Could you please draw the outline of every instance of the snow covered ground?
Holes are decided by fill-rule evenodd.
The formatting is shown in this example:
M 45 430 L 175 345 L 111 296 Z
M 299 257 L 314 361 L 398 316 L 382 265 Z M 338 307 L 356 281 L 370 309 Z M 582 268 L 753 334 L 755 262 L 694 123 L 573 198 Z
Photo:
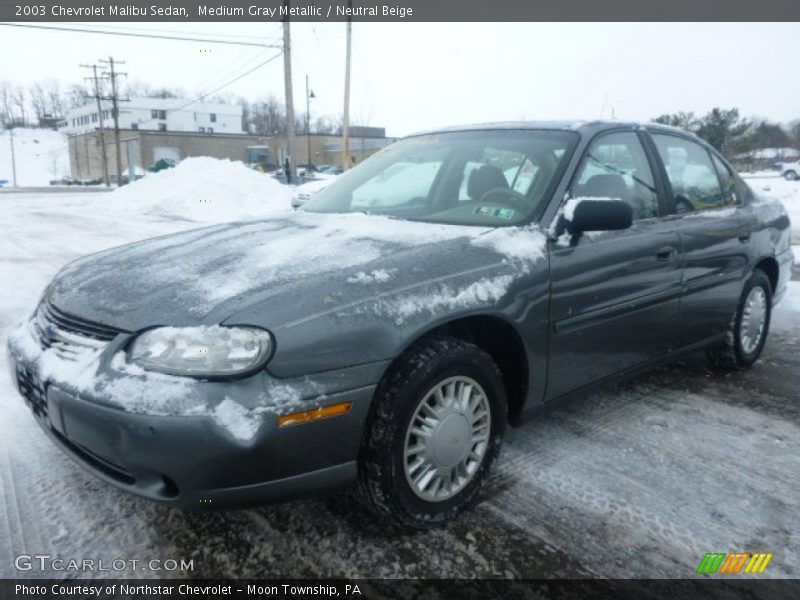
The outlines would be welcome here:
M 343 495 L 238 511 L 185 514 L 121 493 L 84 472 L 47 440 L 15 391 L 6 369 L 0 370 L 0 530 L 0 577 L 25 576 L 13 571 L 13 557 L 22 553 L 47 553 L 65 558 L 195 559 L 196 576 L 499 577 L 690 577 L 705 552 L 752 550 L 775 552 L 767 576 L 800 577 L 800 498 L 797 493 L 800 460 L 800 281 L 796 281 L 774 316 L 773 329 L 761 361 L 748 372 L 721 374 L 709 371 L 701 355 L 571 403 L 512 431 L 480 505 L 443 530 L 410 535 L 368 518 Z M 247 219 L 289 207 L 290 189 L 234 163 L 191 158 L 177 167 L 112 193 L 0 194 L 3 224 L 0 254 L 0 362 L 6 362 L 5 340 L 10 326 L 32 308 L 46 283 L 62 265 L 79 256 L 134 240 L 222 220 Z M 800 183 L 759 177 L 790 206 L 800 205 Z M 112 575 L 146 576 L 153 574 L 129 571 Z M 391 277 L 391 273 L 372 272 L 363 277 Z M 163 576 L 192 576 L 188 573 L 159 573 Z
M 69 154 L 67 137 L 62 133 L 46 129 L 21 128 L 13 130 L 13 137 L 17 179 L 17 185 L 21 187 L 48 186 L 51 180 L 69 176 Z M 12 132 L 0 129 L 0 180 L 8 180 L 7 186 L 11 186 L 12 182 L 11 138 Z
M 800 180 L 787 181 L 776 172 L 767 171 L 751 174 L 745 173 L 741 174 L 747 183 L 759 194 L 780 198 L 787 210 L 792 224 L 793 236 L 793 244 L 800 245 Z

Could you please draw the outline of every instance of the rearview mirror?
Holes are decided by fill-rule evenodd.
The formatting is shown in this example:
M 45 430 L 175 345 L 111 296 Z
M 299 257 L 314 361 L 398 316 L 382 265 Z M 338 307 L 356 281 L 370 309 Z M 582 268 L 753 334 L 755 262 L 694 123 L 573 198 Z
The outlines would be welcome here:
M 565 207 L 564 215 L 569 233 L 574 234 L 584 232 L 622 230 L 631 227 L 633 219 L 632 207 L 627 203 L 621 200 L 605 199 L 584 199 L 576 198 L 568 201 Z

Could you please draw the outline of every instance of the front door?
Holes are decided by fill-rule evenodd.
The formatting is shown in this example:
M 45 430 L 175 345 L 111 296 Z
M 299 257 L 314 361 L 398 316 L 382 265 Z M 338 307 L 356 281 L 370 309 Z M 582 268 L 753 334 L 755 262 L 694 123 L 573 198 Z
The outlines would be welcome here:
M 576 240 L 551 242 L 551 291 L 549 363 L 546 398 L 553 398 L 603 379 L 620 371 L 655 359 L 674 349 L 677 339 L 676 330 L 681 283 L 680 239 L 673 223 L 662 218 L 662 204 L 652 169 L 653 154 L 648 156 L 636 131 L 619 131 L 602 135 L 591 143 L 571 184 L 570 198 L 616 198 L 630 203 L 634 212 L 634 224 L 628 230 L 583 234 Z

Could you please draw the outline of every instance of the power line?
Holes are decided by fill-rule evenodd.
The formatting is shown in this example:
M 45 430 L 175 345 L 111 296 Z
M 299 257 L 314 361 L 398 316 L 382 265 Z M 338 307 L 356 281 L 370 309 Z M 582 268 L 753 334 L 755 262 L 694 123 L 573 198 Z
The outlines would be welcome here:
M 117 25 L 93 23 L 89 26 L 96 29 L 113 31 L 118 30 L 139 33 L 174 34 L 178 34 L 182 36 L 198 36 L 202 37 L 208 35 L 206 32 L 188 31 L 173 29 L 147 28 L 147 29 Z M 263 40 L 263 36 L 257 35 L 246 35 L 230 33 L 225 33 L 224 35 L 220 35 L 218 39 Z M 268 40 L 274 43 L 279 43 L 278 39 Z
M 101 102 L 99 79 L 100 79 L 97 72 L 98 64 L 86 65 L 82 64 L 81 67 L 91 69 L 93 73 L 92 79 L 95 93 L 95 97 L 98 113 L 98 118 L 99 130 L 103 167 L 104 180 L 106 187 L 110 187 L 110 183 L 109 176 L 107 158 L 107 150 L 105 145 L 105 141 L 103 117 L 104 117 Z
M 140 33 L 105 31 L 90 29 L 32 24 L 12 23 L 0 23 L 0 26 L 28 28 L 50 30 L 66 32 L 73 32 L 121 36 L 179 41 L 199 42 L 267 48 L 279 48 L 279 45 L 251 42 L 221 39 L 201 38 Z
M 117 78 L 120 76 L 127 76 L 127 73 L 121 73 L 115 70 L 115 65 L 124 64 L 124 62 L 119 61 L 115 61 L 113 57 L 109 56 L 108 60 L 101 60 L 98 62 L 109 65 L 109 76 L 111 84 L 112 93 L 109 98 L 112 102 L 112 114 L 114 121 L 115 144 L 116 156 L 117 182 L 118 187 L 122 185 L 121 150 L 120 139 L 118 96 Z M 131 177 L 131 167 L 129 163 L 129 180 Z M 102 114 L 98 116 L 102 118 Z

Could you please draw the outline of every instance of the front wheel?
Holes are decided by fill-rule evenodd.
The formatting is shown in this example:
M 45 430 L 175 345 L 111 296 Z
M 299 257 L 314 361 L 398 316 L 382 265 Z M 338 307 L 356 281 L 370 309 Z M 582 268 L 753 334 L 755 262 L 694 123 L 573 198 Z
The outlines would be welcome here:
M 784 176 L 786 180 L 793 181 L 797 179 L 798 177 L 798 173 L 793 170 L 789 170 L 785 172 Z
M 729 331 L 723 344 L 708 351 L 708 357 L 713 366 L 725 368 L 742 369 L 750 367 L 759 357 L 765 344 L 769 329 L 772 301 L 772 293 L 770 281 L 763 271 L 756 269 L 745 286 Z
M 474 344 L 456 338 L 432 338 L 419 344 L 405 353 L 378 388 L 366 432 L 359 463 L 361 495 L 372 509 L 404 526 L 419 529 L 435 527 L 453 519 L 474 501 L 499 451 L 506 420 L 506 397 L 501 374 L 490 356 Z

